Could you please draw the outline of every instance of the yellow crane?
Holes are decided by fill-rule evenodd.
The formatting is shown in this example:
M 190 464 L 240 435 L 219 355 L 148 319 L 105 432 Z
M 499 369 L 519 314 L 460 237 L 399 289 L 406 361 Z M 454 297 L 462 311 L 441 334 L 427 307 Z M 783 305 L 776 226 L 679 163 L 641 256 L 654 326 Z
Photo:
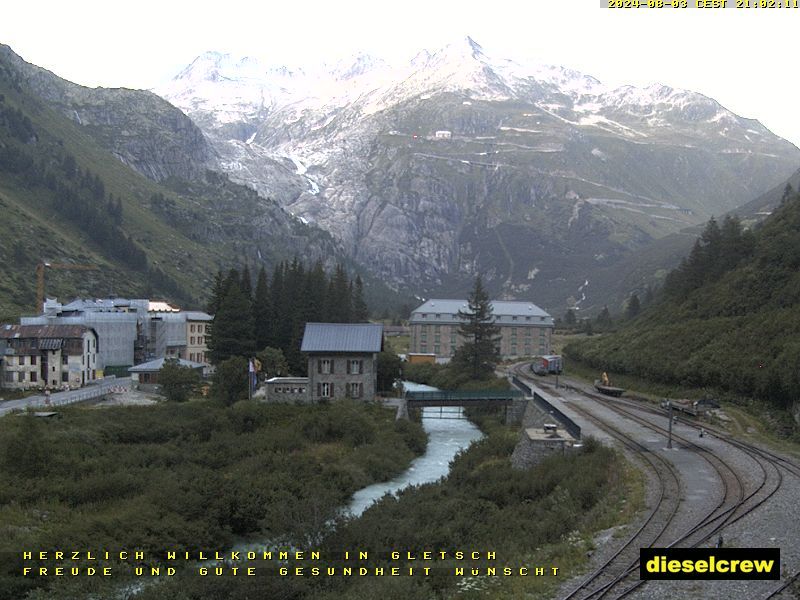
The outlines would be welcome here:
M 49 268 L 54 269 L 77 270 L 100 270 L 98 266 L 69 263 L 59 263 L 41 262 L 36 265 L 37 289 L 37 314 L 41 314 L 43 310 L 45 287 L 45 269 Z

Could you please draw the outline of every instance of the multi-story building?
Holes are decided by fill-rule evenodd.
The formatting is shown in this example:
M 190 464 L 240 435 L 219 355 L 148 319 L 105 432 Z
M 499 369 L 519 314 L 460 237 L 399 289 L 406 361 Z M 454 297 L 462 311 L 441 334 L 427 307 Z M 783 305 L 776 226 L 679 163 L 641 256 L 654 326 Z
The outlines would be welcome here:
M 377 388 L 377 354 L 382 350 L 383 332 L 382 324 L 307 323 L 300 351 L 308 353 L 308 391 L 311 401 L 316 402 L 321 400 L 339 398 L 373 399 Z
M 0 366 L 0 382 L 4 387 L 13 389 L 79 387 L 97 378 L 98 364 L 98 336 L 95 330 L 82 325 L 2 325 L 0 329 L 0 336 L 4 341 L 5 348 Z
M 129 367 L 147 361 L 165 357 L 178 358 L 195 362 L 205 362 L 207 351 L 206 339 L 208 326 L 213 318 L 204 312 L 182 311 L 164 302 L 156 302 L 145 299 L 110 298 L 106 299 L 79 299 L 63 305 L 52 299 L 48 299 L 44 306 L 44 313 L 36 317 L 22 317 L 21 325 L 83 325 L 96 331 L 99 339 L 98 370 L 125 376 Z
M 551 341 L 554 322 L 551 316 L 533 303 L 517 301 L 492 301 L 492 307 L 495 324 L 500 328 L 499 350 L 503 359 L 527 356 L 543 355 L 551 353 Z M 459 334 L 459 327 L 463 321 L 458 316 L 459 311 L 468 312 L 467 300 L 451 299 L 430 299 L 412 312 L 410 322 L 411 334 L 410 353 L 435 354 L 437 361 L 446 362 L 452 358 L 456 350 L 464 341 Z

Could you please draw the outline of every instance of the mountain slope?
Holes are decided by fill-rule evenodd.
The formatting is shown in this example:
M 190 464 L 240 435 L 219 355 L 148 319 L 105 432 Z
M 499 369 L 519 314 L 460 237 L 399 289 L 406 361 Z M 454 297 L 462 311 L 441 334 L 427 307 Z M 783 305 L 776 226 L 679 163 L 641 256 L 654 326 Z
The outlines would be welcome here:
M 332 233 L 350 254 L 396 287 L 410 286 L 424 293 L 464 293 L 474 272 L 483 271 L 494 294 L 531 299 L 552 308 L 564 307 L 597 268 L 609 267 L 656 239 L 734 208 L 786 178 L 800 164 L 800 151 L 756 122 L 737 116 L 706 96 L 663 86 L 609 88 L 591 77 L 559 67 L 523 65 L 490 56 L 469 37 L 435 52 L 422 52 L 405 65 L 393 66 L 363 55 L 348 63 L 301 69 L 263 65 L 254 60 L 207 52 L 157 92 L 186 112 L 205 133 L 219 156 L 219 166 L 234 179 L 277 199 L 285 208 Z
M 42 70 L 10 56 L 7 46 L 0 50 L 0 200 L 3 216 L 0 227 L 0 317 L 9 318 L 34 309 L 34 267 L 41 261 L 98 265 L 100 271 L 80 273 L 48 271 L 48 294 L 103 295 L 110 292 L 132 296 L 163 295 L 189 305 L 200 305 L 209 291 L 214 273 L 246 259 L 271 267 L 277 260 L 296 256 L 334 260 L 341 255 L 330 235 L 287 214 L 278 204 L 230 181 L 223 175 L 197 170 L 185 173 L 192 181 L 181 180 L 178 171 L 170 172 L 162 185 L 147 178 L 122 163 L 119 156 L 104 149 L 96 138 L 108 138 L 124 115 L 123 106 L 109 108 L 108 125 L 93 127 L 64 117 L 60 101 L 50 104 L 60 80 L 48 73 L 49 94 L 40 97 Z M 93 90 L 74 91 L 77 86 L 64 82 L 64 94 L 84 95 L 83 106 L 99 106 L 103 101 L 91 100 Z M 100 90 L 102 98 L 116 97 L 127 104 L 130 98 L 126 91 Z M 150 94 L 144 94 L 161 106 L 167 104 Z M 183 155 L 179 162 L 193 163 L 193 157 Z M 131 117 L 133 125 L 141 126 L 139 117 Z M 144 130 L 130 138 L 148 137 Z
M 733 219 L 707 225 L 700 240 L 679 268 L 673 271 L 667 279 L 661 300 L 617 332 L 569 345 L 567 353 L 597 367 L 620 373 L 629 373 L 674 384 L 712 387 L 742 396 L 760 398 L 782 408 L 798 408 L 800 360 L 800 249 L 800 196 L 793 194 L 752 232 L 741 230 Z

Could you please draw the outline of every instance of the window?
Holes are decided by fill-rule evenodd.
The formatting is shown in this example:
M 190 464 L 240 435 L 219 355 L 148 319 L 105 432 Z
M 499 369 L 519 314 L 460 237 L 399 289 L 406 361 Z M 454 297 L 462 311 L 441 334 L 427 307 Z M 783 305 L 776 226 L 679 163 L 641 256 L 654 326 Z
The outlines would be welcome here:
M 333 363 L 331 359 L 319 359 L 318 362 L 318 374 L 333 374 Z
M 512 321 L 517 321 L 517 316 L 512 316 Z
M 37 363 L 37 358 L 35 355 L 30 357 L 30 362 L 31 366 L 35 366 Z
M 351 398 L 361 398 L 363 394 L 363 383 L 358 383 L 352 382 L 354 383 L 349 383 L 348 390 L 349 390 L 349 394 Z
M 437 320 L 441 318 L 441 314 L 437 314 L 439 313 L 435 314 L 435 319 L 437 319 Z
M 61 381 L 65 383 L 69 382 L 68 381 L 68 374 L 67 372 L 63 372 L 61 376 Z
M 196 325 L 192 324 L 190 326 L 190 332 L 193 333 L 195 332 L 195 326 Z
M 434 331 L 436 332 L 440 332 L 441 326 L 439 325 L 435 325 L 434 327 Z
M 540 317 L 540 322 L 541 322 L 545 321 L 545 317 L 543 316 Z
M 426 317 L 427 319 L 427 315 L 428 314 L 425 313 L 421 314 L 421 318 L 425 319 Z
M 455 344 L 456 340 L 456 334 L 451 332 L 450 339 L 451 344 Z
M 19 356 L 18 359 L 18 365 L 20 366 L 24 366 L 25 364 L 25 356 Z
M 531 321 L 531 316 L 526 316 L 526 321 Z
M 363 373 L 363 361 L 358 359 L 351 359 L 347 361 L 348 374 L 359 374 Z
M 13 383 L 14 379 L 14 373 L 12 372 L 6 372 L 5 375 L 5 382 L 8 383 Z
M 318 395 L 321 397 L 332 397 L 333 385 L 327 382 L 318 384 Z
M 201 336 L 199 337 L 198 338 L 198 345 L 200 345 L 204 344 L 204 338 L 205 337 Z
M 437 343 L 434 347 L 434 352 L 435 354 L 439 354 L 440 352 L 440 345 L 438 344 Z
M 451 355 L 455 354 L 456 348 L 456 346 L 455 345 L 451 345 L 450 348 L 450 353 Z

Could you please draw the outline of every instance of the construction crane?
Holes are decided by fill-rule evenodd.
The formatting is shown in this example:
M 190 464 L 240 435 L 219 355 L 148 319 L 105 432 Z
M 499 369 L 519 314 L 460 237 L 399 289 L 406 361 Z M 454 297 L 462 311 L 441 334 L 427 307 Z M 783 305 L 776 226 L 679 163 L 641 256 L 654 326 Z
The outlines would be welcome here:
M 76 270 L 100 270 L 98 266 L 67 263 L 57 263 L 41 262 L 36 265 L 37 287 L 37 314 L 41 314 L 43 310 L 45 288 L 45 269 L 49 268 L 53 269 Z

